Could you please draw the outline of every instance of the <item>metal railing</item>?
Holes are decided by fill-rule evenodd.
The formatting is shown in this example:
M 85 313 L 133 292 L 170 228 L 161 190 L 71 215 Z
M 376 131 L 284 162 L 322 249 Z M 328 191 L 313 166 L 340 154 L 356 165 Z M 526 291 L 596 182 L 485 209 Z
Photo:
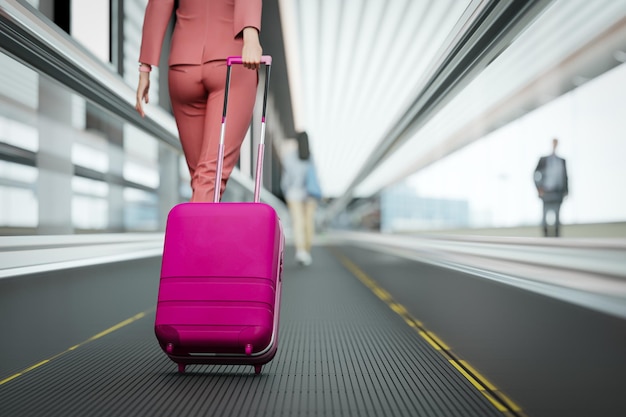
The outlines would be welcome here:
M 0 279 L 57 270 L 160 256 L 163 249 L 163 233 L 122 233 L 118 234 L 28 236 L 19 236 L 1 237 L 0 242 Z

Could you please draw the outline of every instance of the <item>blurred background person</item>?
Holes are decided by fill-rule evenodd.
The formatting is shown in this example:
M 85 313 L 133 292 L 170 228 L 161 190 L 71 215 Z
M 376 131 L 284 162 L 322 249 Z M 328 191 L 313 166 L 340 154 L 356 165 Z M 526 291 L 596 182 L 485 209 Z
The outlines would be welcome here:
M 552 211 L 554 218 L 554 236 L 558 238 L 560 231 L 560 208 L 563 201 L 564 197 L 568 195 L 568 179 L 565 159 L 556 155 L 556 149 L 558 145 L 558 138 L 552 139 L 552 152 L 550 155 L 541 157 L 534 172 L 534 180 L 539 196 L 543 202 L 543 209 L 542 224 L 544 237 L 550 236 L 548 221 L 548 213 Z
M 297 140 L 290 139 L 285 141 L 283 146 L 282 159 L 283 170 L 281 181 L 281 187 L 290 212 L 296 253 L 295 258 L 299 264 L 307 266 L 312 264 L 311 249 L 315 232 L 315 214 L 318 201 L 321 197 L 321 191 L 313 159 L 310 152 L 307 132 L 298 133 Z

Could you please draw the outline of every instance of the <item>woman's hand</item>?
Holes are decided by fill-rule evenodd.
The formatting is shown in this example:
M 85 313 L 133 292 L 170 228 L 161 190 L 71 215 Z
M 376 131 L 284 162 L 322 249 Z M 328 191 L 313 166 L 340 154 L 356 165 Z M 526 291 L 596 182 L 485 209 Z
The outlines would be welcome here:
M 146 104 L 149 103 L 149 93 L 150 81 L 149 72 L 139 72 L 139 80 L 136 95 L 136 104 L 135 108 L 141 116 L 141 117 L 145 117 L 145 113 L 143 107 L 142 101 L 145 101 Z
M 243 31 L 243 39 L 242 58 L 243 66 L 246 68 L 255 70 L 259 68 L 262 54 L 262 48 L 259 39 L 259 33 L 257 29 L 253 27 L 246 27 Z

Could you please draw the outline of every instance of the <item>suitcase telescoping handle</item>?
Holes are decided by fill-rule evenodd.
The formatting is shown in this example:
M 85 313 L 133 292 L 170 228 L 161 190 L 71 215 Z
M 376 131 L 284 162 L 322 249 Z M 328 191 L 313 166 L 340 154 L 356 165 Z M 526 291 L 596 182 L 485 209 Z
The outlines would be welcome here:
M 272 60 L 271 56 L 264 55 L 261 59 L 261 63 L 265 64 L 266 70 L 261 123 L 261 136 L 258 148 L 255 181 L 254 202 L 259 202 L 260 198 L 261 180 L 263 165 L 265 142 L 265 126 L 266 110 L 269 86 L 271 64 Z M 227 108 L 231 73 L 231 68 L 233 64 L 243 64 L 242 57 L 239 56 L 227 57 L 227 70 L 223 112 L 220 137 L 216 174 L 214 201 L 215 203 L 219 202 L 224 154 L 224 146 Z

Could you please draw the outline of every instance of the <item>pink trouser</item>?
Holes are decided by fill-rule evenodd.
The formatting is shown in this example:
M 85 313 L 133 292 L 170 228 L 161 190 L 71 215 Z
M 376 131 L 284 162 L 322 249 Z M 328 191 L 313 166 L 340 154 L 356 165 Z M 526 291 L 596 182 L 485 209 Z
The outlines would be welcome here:
M 201 65 L 177 65 L 169 67 L 169 91 L 174 115 L 177 125 L 182 146 L 191 177 L 192 202 L 213 202 L 218 150 L 220 137 L 226 77 L 226 60 L 211 61 Z M 239 158 L 240 148 L 250 124 L 255 101 L 258 79 L 257 72 L 238 65 L 232 65 L 225 138 L 224 162 L 220 188 L 220 198 L 223 193 L 228 179 Z

